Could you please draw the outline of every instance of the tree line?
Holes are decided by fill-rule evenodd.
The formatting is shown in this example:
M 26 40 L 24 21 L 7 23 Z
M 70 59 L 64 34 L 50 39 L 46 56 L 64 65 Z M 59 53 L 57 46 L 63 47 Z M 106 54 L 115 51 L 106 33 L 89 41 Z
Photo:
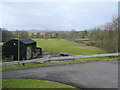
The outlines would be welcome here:
M 87 30 L 83 31 L 77 31 L 73 30 L 69 31 L 55 31 L 41 32 L 35 32 L 21 31 L 20 30 L 18 31 L 19 30 L 13 31 L 8 31 L 8 30 L 4 28 L 0 28 L 0 29 L 2 32 L 2 42 L 5 42 L 11 39 L 18 38 L 22 39 L 23 38 L 34 38 L 49 39 L 54 39 L 52 38 L 61 39 L 65 39 L 70 41 L 74 41 L 76 39 L 85 38 L 87 35 Z
M 8 31 L 8 30 L 4 28 L 0 28 L 1 33 L 2 31 L 2 37 L 1 35 L 2 39 L 2 42 L 5 42 L 11 39 L 18 38 L 22 39 L 23 38 L 28 38 L 29 36 L 29 32 L 25 31 Z
M 119 46 L 118 48 L 118 43 L 120 32 L 119 33 L 118 28 L 119 24 L 118 26 L 119 22 L 118 24 L 118 18 L 116 17 L 114 18 L 113 18 L 112 22 L 108 23 L 104 24 L 106 25 L 99 26 L 90 30 L 90 34 L 89 37 L 93 42 L 94 40 L 94 45 L 102 48 L 109 52 L 116 52 L 120 51 Z

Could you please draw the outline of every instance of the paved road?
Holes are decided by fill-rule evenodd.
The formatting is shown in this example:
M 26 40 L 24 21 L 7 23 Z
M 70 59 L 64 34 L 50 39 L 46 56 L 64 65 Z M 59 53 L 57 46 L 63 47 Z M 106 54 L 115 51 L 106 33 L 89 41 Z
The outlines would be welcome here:
M 70 85 L 80 88 L 117 88 L 118 86 L 118 62 L 117 60 L 114 60 L 110 61 L 104 61 L 88 62 L 71 64 L 59 65 L 54 66 L 36 67 L 26 69 L 12 70 L 3 71 L 3 79 L 42 79 L 54 81 L 59 82 Z

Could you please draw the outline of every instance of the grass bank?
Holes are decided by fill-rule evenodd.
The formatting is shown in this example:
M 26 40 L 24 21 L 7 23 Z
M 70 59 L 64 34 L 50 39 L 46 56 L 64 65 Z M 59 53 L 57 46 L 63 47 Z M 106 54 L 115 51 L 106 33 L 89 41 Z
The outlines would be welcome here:
M 55 82 L 43 80 L 39 80 L 25 79 L 5 79 L 1 82 L 3 82 L 3 88 L 76 88 L 71 86 L 70 86 L 63 84 Z

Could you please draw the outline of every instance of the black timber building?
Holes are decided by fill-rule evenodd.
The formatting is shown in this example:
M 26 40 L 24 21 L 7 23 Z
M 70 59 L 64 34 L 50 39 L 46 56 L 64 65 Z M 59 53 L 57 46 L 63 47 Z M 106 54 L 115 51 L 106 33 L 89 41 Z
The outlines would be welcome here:
M 42 55 L 42 49 L 41 48 L 37 48 L 36 45 L 36 41 L 35 41 L 31 39 L 18 39 L 20 40 L 16 39 L 11 39 L 13 40 L 10 40 L 4 43 L 2 47 L 2 58 L 4 59 L 8 59 L 8 58 L 12 60 L 18 60 L 18 56 L 19 56 L 19 60 L 27 60 L 32 59 L 38 56 L 38 55 Z

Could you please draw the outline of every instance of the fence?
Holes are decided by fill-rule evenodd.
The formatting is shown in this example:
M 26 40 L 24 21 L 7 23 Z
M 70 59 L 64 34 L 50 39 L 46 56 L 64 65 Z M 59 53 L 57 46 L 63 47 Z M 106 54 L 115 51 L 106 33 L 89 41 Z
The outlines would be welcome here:
M 18 61 L 6 62 L 0 63 L 0 66 L 5 65 L 11 65 L 15 64 L 28 63 L 34 62 L 47 61 L 51 61 L 60 60 L 58 61 L 62 60 L 75 59 L 81 58 L 94 57 L 98 57 L 111 56 L 119 56 L 120 54 L 120 53 L 108 53 L 106 54 L 102 54 L 88 55 L 81 55 L 69 56 L 59 57 L 45 58 L 34 59 L 30 60 Z

